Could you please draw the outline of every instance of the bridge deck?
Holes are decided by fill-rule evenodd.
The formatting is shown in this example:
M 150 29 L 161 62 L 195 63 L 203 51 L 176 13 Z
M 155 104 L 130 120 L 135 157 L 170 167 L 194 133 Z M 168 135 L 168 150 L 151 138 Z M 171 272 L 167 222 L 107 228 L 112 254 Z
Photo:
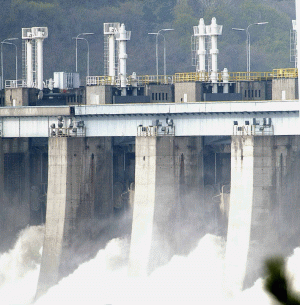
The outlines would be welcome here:
M 166 118 L 172 119 L 175 124 L 175 136 L 218 135 L 232 135 L 234 131 L 234 120 L 240 126 L 245 125 L 245 121 L 249 121 L 251 126 L 254 118 L 261 122 L 265 118 L 271 118 L 273 126 L 273 135 L 290 135 L 299 134 L 299 101 L 292 101 L 227 102 L 206 102 L 174 104 L 138 104 L 75 106 L 43 107 L 6 107 L 0 108 L 0 126 L 3 137 L 48 137 L 50 124 L 57 124 L 57 116 L 62 115 L 67 126 L 71 115 L 76 121 L 84 121 L 87 136 L 135 136 L 139 125 L 148 126 L 153 125 L 154 121 L 159 120 L 166 125 Z

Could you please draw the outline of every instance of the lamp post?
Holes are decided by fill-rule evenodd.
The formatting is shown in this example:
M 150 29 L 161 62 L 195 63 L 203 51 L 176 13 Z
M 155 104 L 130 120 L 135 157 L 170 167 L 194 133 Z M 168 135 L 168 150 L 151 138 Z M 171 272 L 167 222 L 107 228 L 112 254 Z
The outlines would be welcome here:
M 245 29 L 239 28 L 232 28 L 232 30 L 241 31 L 246 31 L 246 45 L 247 63 L 247 73 L 249 74 L 251 71 L 251 58 L 250 54 L 251 50 L 250 45 L 250 35 L 249 30 L 250 26 L 255 25 L 261 25 L 268 24 L 268 22 L 258 22 L 260 23 L 255 23 L 248 25 L 249 26 Z
M 163 36 L 164 40 L 164 76 L 166 76 L 166 49 L 165 40 L 165 36 L 161 34 Z M 172 31 L 175 29 L 166 29 L 163 31 Z
M 85 40 L 87 44 L 87 76 L 89 76 L 89 43 L 87 39 L 82 37 L 74 37 L 71 39 L 76 39 L 76 43 L 77 45 L 77 40 Z M 77 70 L 76 71 L 77 73 Z
M 162 29 L 155 33 L 147 33 L 150 35 L 156 35 L 156 66 L 157 82 L 158 80 L 158 35 L 159 35 L 163 36 L 164 40 L 164 77 L 166 74 L 166 51 L 165 40 L 165 36 L 159 32 L 166 31 L 172 31 L 175 29 Z
M 2 76 L 1 83 L 1 88 L 4 89 L 4 77 L 3 73 L 4 75 L 3 68 L 3 44 L 11 44 L 15 45 L 16 49 L 16 78 L 17 76 L 17 46 L 14 44 L 7 41 L 17 40 L 19 38 L 8 38 L 1 41 L 1 78 Z
M 78 72 L 78 67 L 77 60 L 78 56 L 77 41 L 79 38 L 79 36 L 90 35 L 94 35 L 94 33 L 82 33 L 78 34 L 75 38 L 72 39 L 76 39 L 76 72 Z

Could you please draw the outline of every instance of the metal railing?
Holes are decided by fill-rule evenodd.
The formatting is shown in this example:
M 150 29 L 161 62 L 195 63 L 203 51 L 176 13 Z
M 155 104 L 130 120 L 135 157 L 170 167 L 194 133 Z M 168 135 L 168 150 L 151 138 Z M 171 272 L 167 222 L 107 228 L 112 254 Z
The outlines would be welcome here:
M 229 72 L 229 81 L 252 81 L 271 80 L 273 77 L 273 72 Z
M 76 128 L 76 127 L 71 128 L 61 127 L 63 128 L 57 127 L 50 127 L 49 130 L 49 137 L 85 137 L 86 133 L 85 125 L 80 128 Z
M 137 136 L 157 136 L 158 134 L 158 130 L 157 126 L 143 126 L 141 125 L 137 127 Z
M 168 124 L 164 126 L 159 121 L 157 126 L 147 126 L 139 125 L 137 128 L 137 136 L 145 136 L 143 137 L 150 136 L 174 136 L 175 134 L 175 127 L 173 123 L 173 120 L 170 120 Z
M 153 84 L 173 84 L 174 82 L 174 76 L 170 75 L 144 75 L 142 76 L 137 76 L 136 79 L 129 77 L 128 79 L 130 84 L 134 83 L 132 82 L 137 82 L 138 85 Z
M 87 86 L 111 85 L 118 85 L 117 79 L 116 77 L 108 76 L 87 76 L 86 80 L 86 84 Z
M 233 128 L 233 135 L 239 135 L 248 136 L 252 135 L 259 136 L 263 136 L 274 135 L 274 125 L 250 125 L 238 126 L 234 125 Z
M 6 80 L 5 83 L 5 88 L 23 88 L 27 87 L 26 81 L 24 80 Z
M 209 82 L 210 80 L 210 73 L 206 72 L 190 72 L 186 73 L 175 73 L 175 83 L 182 82 L 191 82 L 200 81 Z M 218 73 L 217 75 L 218 77 L 218 81 L 222 81 L 222 73 Z
M 175 75 L 146 75 L 138 76 L 134 77 L 130 76 L 127 77 L 127 81 L 128 85 L 141 86 L 151 84 L 171 84 L 185 82 L 192 82 L 199 81 L 210 82 L 210 73 L 206 72 L 188 72 L 186 73 L 175 73 Z M 298 68 L 286 68 L 284 69 L 273 69 L 272 72 L 229 72 L 229 82 L 240 81 L 253 81 L 270 80 L 280 78 L 298 78 Z M 87 76 L 86 81 L 86 85 L 88 86 L 111 85 L 116 86 L 120 85 L 119 77 L 105 76 Z M 5 80 L 5 88 L 27 88 L 26 80 Z M 220 72 L 216 75 L 218 75 L 218 81 L 221 82 L 223 81 L 222 73 Z M 32 86 L 35 87 L 35 84 Z
M 199 81 L 210 82 L 210 72 L 187 72 L 185 73 L 175 73 L 175 75 L 143 75 L 134 77 L 130 76 L 127 77 L 127 81 L 128 85 L 138 86 L 151 84 L 171 84 L 185 82 L 192 82 Z M 253 81 L 270 80 L 278 78 L 298 78 L 298 68 L 287 68 L 285 69 L 273 69 L 272 72 L 229 72 L 229 82 L 240 81 Z M 86 86 L 101 85 L 119 85 L 120 83 L 118 77 L 106 76 L 88 76 L 86 79 Z M 222 83 L 223 79 L 222 72 L 217 73 L 218 81 Z
M 287 68 L 285 69 L 273 69 L 273 78 L 297 78 L 298 76 L 298 69 L 296 68 Z
M 139 76 L 135 77 L 129 76 L 127 78 L 127 84 L 130 85 L 144 85 L 153 83 L 156 84 L 168 84 L 173 83 L 173 76 L 169 76 L 159 75 L 160 76 L 152 75 L 142 75 L 144 76 Z M 86 79 L 86 86 L 105 85 L 120 85 L 120 81 L 117 77 L 107 76 L 88 76 Z

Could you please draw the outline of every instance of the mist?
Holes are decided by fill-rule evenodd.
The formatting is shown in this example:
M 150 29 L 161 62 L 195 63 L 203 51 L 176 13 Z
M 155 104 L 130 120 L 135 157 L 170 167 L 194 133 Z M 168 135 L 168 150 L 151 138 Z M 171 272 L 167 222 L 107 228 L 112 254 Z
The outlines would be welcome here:
M 138 278 L 127 277 L 127 266 L 130 242 L 127 237 L 110 239 L 103 250 L 99 250 L 95 257 L 83 263 L 71 274 L 63 279 L 55 286 L 49 289 L 47 293 L 34 303 L 38 305 L 61 303 L 66 304 L 191 304 L 272 304 L 273 300 L 263 289 L 263 279 L 258 279 L 254 286 L 236 295 L 232 298 L 227 297 L 226 293 L 223 289 L 223 279 L 225 244 L 224 238 L 211 234 L 207 234 L 199 240 L 195 249 L 185 256 L 174 255 L 169 263 L 154 270 L 148 277 Z M 0 256 L 0 298 L 1 304 L 7 305 L 16 304 L 30 304 L 34 301 L 41 259 L 44 230 L 44 226 L 32 226 L 21 231 L 13 249 Z M 293 280 L 293 288 L 300 292 L 300 248 L 296 248 L 292 256 L 286 260 L 290 276 Z

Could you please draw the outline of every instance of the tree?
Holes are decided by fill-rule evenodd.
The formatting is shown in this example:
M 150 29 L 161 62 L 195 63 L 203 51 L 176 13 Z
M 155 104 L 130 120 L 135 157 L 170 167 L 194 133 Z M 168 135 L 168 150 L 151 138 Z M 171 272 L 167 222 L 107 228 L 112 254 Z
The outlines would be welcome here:
M 276 257 L 267 260 L 265 264 L 266 272 L 267 277 L 265 281 L 265 289 L 269 292 L 281 303 L 287 305 L 300 305 L 300 299 L 298 295 L 294 292 L 293 292 L 291 288 L 291 284 L 287 276 L 285 268 L 285 260 L 281 257 Z

